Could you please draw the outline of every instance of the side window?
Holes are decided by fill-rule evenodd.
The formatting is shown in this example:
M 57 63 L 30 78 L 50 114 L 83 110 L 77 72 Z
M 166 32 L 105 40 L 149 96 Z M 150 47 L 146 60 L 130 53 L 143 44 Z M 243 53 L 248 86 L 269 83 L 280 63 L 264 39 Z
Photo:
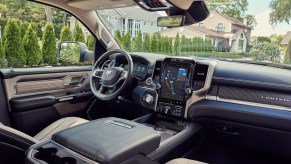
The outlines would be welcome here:
M 58 47 L 59 42 L 69 42 L 67 41 L 75 42 L 76 45 L 82 42 L 86 44 L 89 50 L 93 51 L 94 43 L 94 38 L 86 28 L 74 17 L 68 13 L 56 8 L 40 4 L 34 2 L 24 1 L 21 5 L 13 1 L 4 0 L 0 5 L 0 68 L 20 67 L 32 67 L 55 66 L 66 66 L 79 64 L 66 61 L 62 61 L 57 59 Z M 72 51 L 67 51 L 76 56 L 80 54 L 80 49 L 73 46 Z M 93 64 L 89 61 L 81 64 Z M 70 48 L 70 45 L 65 48 Z

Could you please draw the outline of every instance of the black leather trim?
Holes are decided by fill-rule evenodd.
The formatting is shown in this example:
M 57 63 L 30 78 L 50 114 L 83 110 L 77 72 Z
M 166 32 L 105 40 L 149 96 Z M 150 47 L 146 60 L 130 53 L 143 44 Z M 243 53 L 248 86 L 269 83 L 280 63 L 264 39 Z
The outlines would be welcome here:
M 35 109 L 51 106 L 55 104 L 57 102 L 55 97 L 53 95 L 49 94 L 42 94 L 40 95 L 28 96 L 16 98 L 14 98 L 10 100 L 10 106 L 12 111 L 19 111 Z
M 20 68 L 2 69 L 0 70 L 0 74 L 2 78 L 6 79 L 15 77 L 21 75 L 26 75 L 41 74 L 54 73 L 73 72 L 91 71 L 92 67 L 93 66 L 72 66 L 68 67 L 44 67 L 26 68 Z
M 215 70 L 213 77 L 213 83 L 218 84 L 236 86 L 251 88 L 262 89 L 274 91 L 280 91 L 284 92 L 291 91 L 291 83 L 290 70 L 277 68 L 273 67 L 257 65 L 253 64 L 249 64 L 233 62 L 218 61 Z
M 201 128 L 198 124 L 194 123 L 188 123 L 184 130 L 177 134 L 173 137 L 161 143 L 159 148 L 147 155 L 148 158 L 152 160 L 158 160 L 160 159 L 170 151 L 183 142 L 197 134 L 201 129 Z
M 13 145 L 24 150 L 28 149 L 31 145 L 35 144 L 36 143 L 32 141 L 11 132 L 5 130 L 1 128 L 0 129 L 0 141 L 6 143 Z
M 290 131 L 291 133 L 291 112 L 280 110 L 269 108 L 260 107 L 244 105 L 230 103 L 220 102 L 208 100 L 204 100 L 190 106 L 188 111 L 189 111 L 188 115 L 190 120 L 194 121 L 199 118 L 213 118 L 228 121 L 232 121 L 240 123 L 262 127 L 275 129 L 279 130 Z
M 138 154 L 147 154 L 153 151 L 159 147 L 160 139 L 161 138 L 158 132 L 157 132 L 152 128 L 146 126 L 135 122 L 117 118 L 110 117 L 112 118 L 106 118 L 100 119 L 93 121 L 58 132 L 53 135 L 52 140 L 70 149 L 98 162 L 105 163 L 119 163 Z

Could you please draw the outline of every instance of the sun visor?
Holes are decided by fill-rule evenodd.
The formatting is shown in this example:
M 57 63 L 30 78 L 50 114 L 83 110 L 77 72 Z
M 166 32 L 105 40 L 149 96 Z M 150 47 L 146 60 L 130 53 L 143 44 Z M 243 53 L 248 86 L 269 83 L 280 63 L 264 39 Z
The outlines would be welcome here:
M 131 0 L 71 0 L 66 3 L 70 6 L 84 10 L 93 10 L 97 9 L 100 10 L 107 9 L 118 8 L 134 6 L 137 5 Z

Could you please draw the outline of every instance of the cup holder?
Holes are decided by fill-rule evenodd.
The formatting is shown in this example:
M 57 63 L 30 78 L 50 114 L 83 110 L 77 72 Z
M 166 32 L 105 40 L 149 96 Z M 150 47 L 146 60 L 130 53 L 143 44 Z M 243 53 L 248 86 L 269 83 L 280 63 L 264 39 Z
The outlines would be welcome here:
M 43 161 L 49 164 L 77 164 L 77 160 L 75 158 L 71 157 L 61 157 L 61 156 L 56 153 L 58 153 L 58 149 L 56 148 L 43 148 L 41 147 L 36 150 L 39 152 L 35 153 L 34 158 L 38 159 L 39 160 Z M 63 154 L 62 152 L 59 154 Z

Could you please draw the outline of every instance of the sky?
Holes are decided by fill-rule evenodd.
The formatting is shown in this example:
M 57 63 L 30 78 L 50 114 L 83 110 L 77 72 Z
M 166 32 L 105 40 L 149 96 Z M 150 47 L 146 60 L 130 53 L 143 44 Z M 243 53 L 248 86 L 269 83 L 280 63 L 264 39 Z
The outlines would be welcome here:
M 269 5 L 271 1 L 272 0 L 249 0 L 249 4 L 247 14 L 255 15 L 257 23 L 257 26 L 255 26 L 253 31 L 252 32 L 252 36 L 268 36 L 274 34 L 280 35 L 284 35 L 288 32 L 286 31 L 291 31 L 291 24 L 283 23 L 278 23 L 277 26 L 273 27 L 269 22 L 269 14 L 271 10 L 270 11 Z

